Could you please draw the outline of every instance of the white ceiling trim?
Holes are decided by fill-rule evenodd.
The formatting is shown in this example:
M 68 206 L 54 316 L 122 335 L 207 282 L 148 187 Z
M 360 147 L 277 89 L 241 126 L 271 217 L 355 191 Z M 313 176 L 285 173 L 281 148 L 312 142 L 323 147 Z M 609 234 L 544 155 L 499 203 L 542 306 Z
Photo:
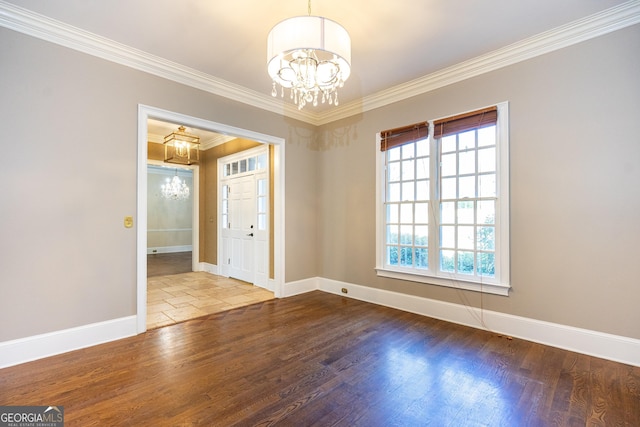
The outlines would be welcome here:
M 411 81 L 390 88 L 318 115 L 318 122 L 324 124 L 407 99 L 455 83 L 566 47 L 636 24 L 640 22 L 640 1 L 633 0 L 601 12 L 529 38 L 499 49 Z
M 157 56 L 67 24 L 4 1 L 0 0 L 0 25 L 10 29 L 113 62 L 176 82 L 262 109 L 304 121 L 314 121 L 312 114 L 306 111 L 299 111 L 295 105 L 283 103 L 270 95 L 266 95 Z
M 390 104 L 504 67 L 630 26 L 640 22 L 640 1 L 632 0 L 601 12 L 529 38 L 489 53 L 428 75 L 393 87 L 325 112 L 299 111 L 296 106 L 262 93 L 257 92 L 134 48 L 128 46 L 0 0 L 0 26 L 117 63 L 236 101 L 318 126 Z

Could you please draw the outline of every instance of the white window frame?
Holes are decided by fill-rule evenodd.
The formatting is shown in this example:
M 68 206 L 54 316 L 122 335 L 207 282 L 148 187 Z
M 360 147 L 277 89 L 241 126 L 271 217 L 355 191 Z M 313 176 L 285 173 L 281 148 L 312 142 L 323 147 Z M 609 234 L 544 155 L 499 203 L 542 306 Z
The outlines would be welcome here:
M 496 104 L 498 115 L 496 127 L 497 173 L 497 196 L 495 234 L 496 245 L 495 258 L 496 272 L 495 277 L 481 277 L 477 279 L 463 275 L 439 271 L 438 252 L 439 245 L 440 211 L 438 190 L 440 181 L 439 172 L 439 146 L 432 138 L 430 153 L 431 209 L 429 229 L 429 269 L 421 269 L 386 265 L 386 238 L 385 211 L 386 171 L 385 152 L 380 151 L 381 134 L 377 133 L 376 190 L 376 269 L 377 276 L 494 294 L 508 296 L 510 288 L 509 205 L 509 114 L 508 101 Z M 434 120 L 429 120 L 429 139 L 434 135 Z

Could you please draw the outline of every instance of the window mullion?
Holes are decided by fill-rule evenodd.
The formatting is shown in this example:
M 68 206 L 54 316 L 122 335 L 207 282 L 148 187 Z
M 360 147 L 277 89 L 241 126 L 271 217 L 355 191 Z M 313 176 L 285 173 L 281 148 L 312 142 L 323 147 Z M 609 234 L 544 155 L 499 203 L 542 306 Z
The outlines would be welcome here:
M 429 184 L 430 196 L 429 200 L 430 206 L 430 214 L 428 228 L 429 235 L 428 246 L 429 271 L 433 274 L 437 274 L 439 267 L 439 226 L 440 220 L 439 216 L 440 209 L 438 184 L 440 180 L 440 172 L 439 145 L 435 139 L 431 139 L 429 149 L 429 159 L 430 177 Z M 430 123 L 430 135 L 433 135 L 434 127 L 432 120 Z

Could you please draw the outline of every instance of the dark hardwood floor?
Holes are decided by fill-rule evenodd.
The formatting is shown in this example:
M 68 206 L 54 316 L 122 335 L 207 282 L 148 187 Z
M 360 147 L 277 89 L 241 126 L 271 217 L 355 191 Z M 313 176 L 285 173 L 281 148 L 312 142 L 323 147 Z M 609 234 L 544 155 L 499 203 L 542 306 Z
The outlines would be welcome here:
M 625 365 L 441 321 L 317 291 L 280 300 L 272 300 L 154 330 L 138 336 L 0 370 L 0 405 L 64 405 L 66 426 L 235 426 L 580 426 L 640 426 L 640 368 Z
M 147 277 L 151 277 L 162 276 L 192 272 L 192 252 L 179 252 L 175 253 L 167 253 L 147 254 Z

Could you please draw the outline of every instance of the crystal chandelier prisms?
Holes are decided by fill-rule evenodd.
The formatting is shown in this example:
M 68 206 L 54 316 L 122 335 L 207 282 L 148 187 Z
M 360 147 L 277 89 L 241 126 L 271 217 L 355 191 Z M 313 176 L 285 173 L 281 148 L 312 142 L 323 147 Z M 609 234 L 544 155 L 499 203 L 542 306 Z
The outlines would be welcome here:
M 162 197 L 167 199 L 174 200 L 184 200 L 188 199 L 190 194 L 190 190 L 185 181 L 181 180 L 178 175 L 176 170 L 176 175 L 171 179 L 167 178 L 165 184 L 161 184 L 161 193 Z
M 311 15 L 309 0 L 309 16 L 299 16 L 290 18 L 280 22 L 269 33 L 267 50 L 268 72 L 273 81 L 272 95 L 277 97 L 279 88 L 282 98 L 286 89 L 290 89 L 290 97 L 300 110 L 308 103 L 317 106 L 319 102 L 338 105 L 338 89 L 342 87 L 350 74 L 351 50 L 351 41 L 348 33 L 340 24 L 327 18 Z

